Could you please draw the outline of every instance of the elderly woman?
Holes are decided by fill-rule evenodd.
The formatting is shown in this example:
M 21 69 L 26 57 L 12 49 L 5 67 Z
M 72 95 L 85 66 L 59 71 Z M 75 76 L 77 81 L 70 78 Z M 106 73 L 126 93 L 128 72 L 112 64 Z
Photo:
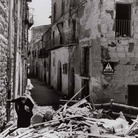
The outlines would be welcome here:
M 31 100 L 27 97 L 26 96 L 22 96 L 16 99 L 8 100 L 8 102 L 12 102 L 15 103 L 15 109 L 18 117 L 17 120 L 17 127 L 19 128 L 23 127 L 27 127 L 30 126 L 30 122 L 31 118 L 33 115 L 33 114 L 32 110 L 34 105 Z

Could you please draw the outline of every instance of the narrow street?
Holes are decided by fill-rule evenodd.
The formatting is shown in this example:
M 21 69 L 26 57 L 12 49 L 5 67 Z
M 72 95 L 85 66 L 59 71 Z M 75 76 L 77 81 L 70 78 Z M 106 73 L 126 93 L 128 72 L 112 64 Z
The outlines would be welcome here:
M 44 83 L 37 79 L 33 78 L 31 78 L 31 82 L 34 87 L 31 92 L 31 95 L 34 100 L 35 101 L 37 105 L 42 106 L 51 106 L 49 105 L 54 106 L 58 106 L 60 96 L 57 91 L 48 87 L 46 87 L 46 85 Z

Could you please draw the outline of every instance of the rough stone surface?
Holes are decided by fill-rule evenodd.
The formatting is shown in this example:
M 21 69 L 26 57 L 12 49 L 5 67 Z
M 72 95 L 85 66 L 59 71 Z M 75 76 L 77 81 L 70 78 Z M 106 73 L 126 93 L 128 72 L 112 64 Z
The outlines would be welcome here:
M 27 38 L 28 32 L 28 27 L 24 28 L 23 26 L 26 23 L 21 21 L 25 21 L 25 17 L 23 12 L 18 13 L 16 8 L 18 7 L 20 12 L 20 10 L 25 12 L 26 7 L 27 5 L 26 1 L 18 1 L 17 3 L 13 2 L 11 7 L 16 9 L 12 9 L 11 25 L 9 22 L 10 21 L 9 17 L 10 5 L 10 1 L 8 0 L 1 0 L 0 3 L 0 98 L 0 109 L 1 113 L 0 118 L 0 124 L 2 124 L 5 120 L 6 122 L 6 108 L 7 104 L 6 99 L 11 97 L 12 99 L 13 97 L 13 93 L 14 85 L 13 85 L 15 82 L 15 91 L 18 90 L 17 93 L 14 93 L 14 97 L 16 95 L 21 95 L 23 92 L 23 86 L 25 87 L 24 83 L 27 76 L 26 71 L 26 62 L 25 55 L 27 54 L 27 50 L 23 55 L 22 49 L 24 51 L 27 46 L 26 47 L 27 43 L 28 36 Z M 17 60 L 15 64 L 14 60 L 15 61 L 14 55 L 15 57 L 15 52 L 17 52 Z M 11 96 L 9 97 L 7 96 L 9 91 L 10 91 Z M 12 30 L 10 35 L 9 30 L 10 26 Z M 14 49 L 17 44 L 17 51 L 14 51 Z M 10 44 L 11 46 L 11 56 L 9 55 L 10 51 Z M 14 77 L 16 71 L 16 79 L 18 80 L 14 80 Z M 17 67 L 15 71 L 14 68 L 16 65 L 17 65 Z M 22 68 L 24 68 L 23 71 L 24 71 L 22 74 Z M 11 37 L 11 41 L 9 41 L 10 36 Z M 23 35 L 24 32 L 27 35 Z

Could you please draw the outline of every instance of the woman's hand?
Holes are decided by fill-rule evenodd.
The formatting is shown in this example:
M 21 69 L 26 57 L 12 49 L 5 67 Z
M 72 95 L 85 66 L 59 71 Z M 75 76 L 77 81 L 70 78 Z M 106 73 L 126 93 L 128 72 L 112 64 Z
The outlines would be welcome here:
M 26 105 L 24 107 L 27 112 L 30 112 L 30 108 Z

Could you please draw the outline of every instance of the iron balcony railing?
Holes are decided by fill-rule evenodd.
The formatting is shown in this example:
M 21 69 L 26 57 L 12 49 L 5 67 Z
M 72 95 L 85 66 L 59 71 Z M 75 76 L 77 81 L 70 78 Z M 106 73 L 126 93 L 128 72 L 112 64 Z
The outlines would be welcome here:
M 116 19 L 116 37 L 120 37 L 118 36 L 125 37 L 130 37 L 131 35 L 131 20 L 128 20 Z

